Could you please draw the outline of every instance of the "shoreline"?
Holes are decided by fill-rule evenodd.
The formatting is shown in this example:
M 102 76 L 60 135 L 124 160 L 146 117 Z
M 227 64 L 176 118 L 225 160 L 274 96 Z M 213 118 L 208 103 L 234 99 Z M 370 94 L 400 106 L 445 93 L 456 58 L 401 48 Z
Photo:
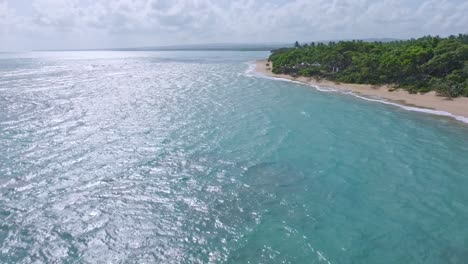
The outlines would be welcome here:
M 318 81 L 313 78 L 307 77 L 294 77 L 284 74 L 274 74 L 271 70 L 271 61 L 268 67 L 266 59 L 255 61 L 255 71 L 263 75 L 270 77 L 290 80 L 318 88 L 322 87 L 334 89 L 343 92 L 351 92 L 362 99 L 384 103 L 402 107 L 408 110 L 423 112 L 437 115 L 450 117 L 462 122 L 468 123 L 468 98 L 464 97 L 454 98 L 450 99 L 445 97 L 437 96 L 435 92 L 431 92 L 423 94 L 412 94 L 402 89 L 389 91 L 390 87 L 386 85 L 380 86 L 376 86 L 365 84 L 336 83 L 328 80 L 320 80 Z

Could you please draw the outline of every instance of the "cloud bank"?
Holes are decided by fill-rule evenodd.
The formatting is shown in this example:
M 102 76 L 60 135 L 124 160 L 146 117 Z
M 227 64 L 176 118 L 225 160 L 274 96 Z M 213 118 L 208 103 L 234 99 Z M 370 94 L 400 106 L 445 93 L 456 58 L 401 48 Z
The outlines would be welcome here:
M 250 0 L 111 0 L 0 0 L 0 49 L 48 49 L 121 47 L 193 43 L 224 42 L 291 42 L 295 40 L 306 41 L 330 39 L 339 39 L 381 37 L 409 38 L 430 34 L 446 35 L 468 32 L 468 1 L 460 0 L 425 1 L 411 0 L 274 0 L 270 1 Z

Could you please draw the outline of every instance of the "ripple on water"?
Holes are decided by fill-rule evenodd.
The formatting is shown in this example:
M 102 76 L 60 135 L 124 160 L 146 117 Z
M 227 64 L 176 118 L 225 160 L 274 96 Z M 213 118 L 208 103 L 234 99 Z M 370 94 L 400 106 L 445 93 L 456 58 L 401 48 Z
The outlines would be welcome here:
M 397 110 L 390 106 L 373 104 L 344 95 L 315 91 L 299 85 L 245 75 L 246 61 L 266 55 L 262 53 L 187 53 L 78 52 L 33 54 L 14 59 L 0 58 L 0 213 L 0 263 L 7 263 L 221 263 L 375 263 L 388 262 L 427 263 L 463 263 L 467 255 L 466 233 L 463 228 L 468 216 L 468 197 L 465 193 L 467 164 L 463 157 L 468 151 L 467 129 L 447 121 Z

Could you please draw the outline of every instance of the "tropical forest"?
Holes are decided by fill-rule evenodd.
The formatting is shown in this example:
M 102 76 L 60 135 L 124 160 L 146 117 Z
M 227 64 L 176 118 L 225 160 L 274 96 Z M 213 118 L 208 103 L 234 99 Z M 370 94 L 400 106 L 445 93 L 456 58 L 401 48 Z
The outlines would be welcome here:
M 451 36 L 444 38 L 437 36 L 428 36 L 416 39 L 385 42 L 377 41 L 372 42 L 362 41 L 349 41 L 310 43 L 301 44 L 296 42 L 294 47 L 277 49 L 272 51 L 269 60 L 272 64 L 272 71 L 276 74 L 286 74 L 294 76 L 303 76 L 329 80 L 337 82 L 378 85 L 388 85 L 393 88 L 401 88 L 413 93 L 424 93 L 432 91 L 436 91 L 439 95 L 449 97 L 468 96 L 468 34 L 460 34 L 456 36 Z

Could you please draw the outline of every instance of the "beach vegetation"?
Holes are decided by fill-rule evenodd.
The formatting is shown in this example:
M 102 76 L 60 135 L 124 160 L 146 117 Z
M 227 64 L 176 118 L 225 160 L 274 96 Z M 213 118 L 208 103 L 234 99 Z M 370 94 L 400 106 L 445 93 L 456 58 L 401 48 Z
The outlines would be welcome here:
M 316 43 L 300 44 L 296 41 L 294 48 L 283 48 L 272 51 L 269 59 L 272 63 L 274 74 L 288 74 L 294 76 L 302 76 L 327 79 L 335 82 L 380 85 L 389 85 L 407 90 L 411 93 L 422 93 L 434 91 L 443 96 L 451 97 L 468 96 L 468 35 L 464 34 L 442 38 L 438 36 L 428 36 L 417 39 L 404 40 L 388 42 L 366 42 L 357 40 L 323 43 Z

